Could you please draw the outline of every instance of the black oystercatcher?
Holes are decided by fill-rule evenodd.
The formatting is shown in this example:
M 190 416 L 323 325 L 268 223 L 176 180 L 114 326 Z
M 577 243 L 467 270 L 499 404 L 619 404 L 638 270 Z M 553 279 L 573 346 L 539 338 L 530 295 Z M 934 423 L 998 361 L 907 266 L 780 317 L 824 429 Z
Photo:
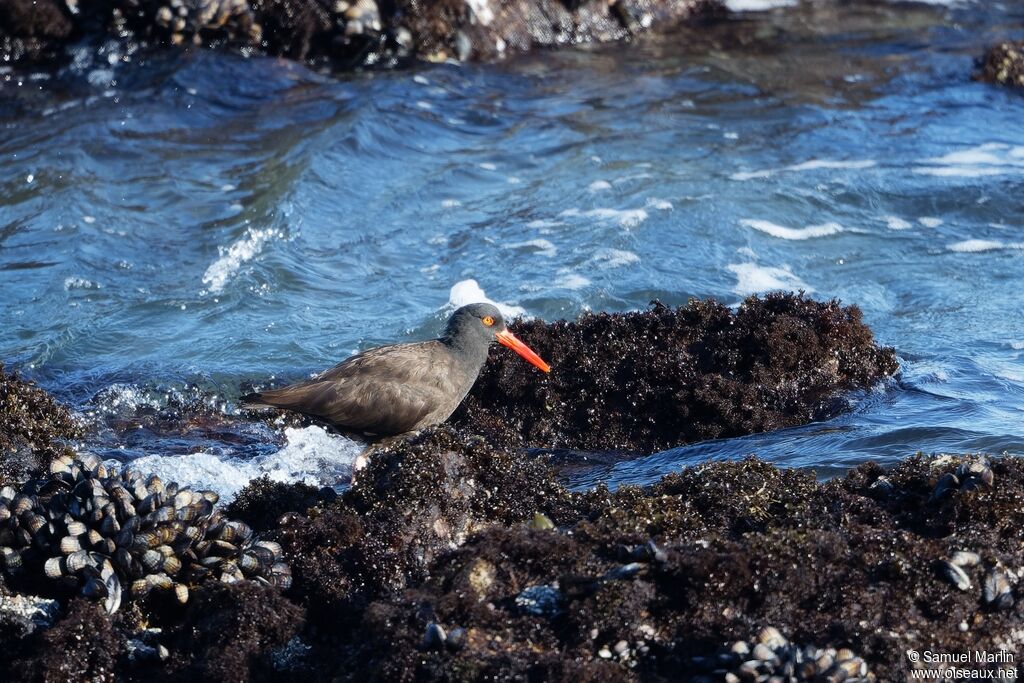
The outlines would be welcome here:
M 241 400 L 249 407 L 276 407 L 319 417 L 345 431 L 378 438 L 405 434 L 445 421 L 465 398 L 486 361 L 490 344 L 495 340 L 510 348 L 542 371 L 549 372 L 550 367 L 533 351 L 509 332 L 499 310 L 491 304 L 480 303 L 461 307 L 452 314 L 441 337 L 430 341 L 384 346 L 360 353 L 309 380 L 281 388 L 245 395 Z

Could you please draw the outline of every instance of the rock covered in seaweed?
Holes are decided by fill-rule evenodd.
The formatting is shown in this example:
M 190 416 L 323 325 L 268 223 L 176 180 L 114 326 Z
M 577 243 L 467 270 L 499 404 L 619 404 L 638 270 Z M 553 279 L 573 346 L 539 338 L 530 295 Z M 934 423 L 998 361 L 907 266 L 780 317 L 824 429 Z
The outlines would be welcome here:
M 124 592 L 139 599 L 155 589 L 171 591 L 180 603 L 188 602 L 190 588 L 210 578 L 229 583 L 247 579 L 285 589 L 291 585 L 290 567 L 281 560 L 281 546 L 271 541 L 259 540 L 245 523 L 226 519 L 215 507 L 217 494 L 164 482 L 154 475 L 147 478 L 127 467 L 119 473 L 109 471 L 96 456 L 84 455 L 74 459 L 62 455 L 51 462 L 49 478 L 30 482 L 20 492 L 9 486 L 0 489 L 0 558 L 8 575 L 16 579 L 41 572 L 55 584 L 101 602 L 109 613 L 119 610 Z
M 47 467 L 54 456 L 72 453 L 63 442 L 80 436 L 80 426 L 68 409 L 54 400 L 47 392 L 20 378 L 16 373 L 8 374 L 0 362 L 0 486 L 23 481 L 31 473 Z
M 816 647 L 812 645 L 802 646 L 792 643 L 775 628 L 769 626 L 761 630 L 751 642 L 740 640 L 720 649 L 713 658 L 703 657 L 693 659 L 690 663 L 694 670 L 707 673 L 693 677 L 696 683 L 755 681 L 798 683 L 842 682 L 851 683 L 872 683 L 877 679 L 864 661 L 848 648 Z
M 567 0 L 449 0 L 381 2 L 377 0 L 107 0 L 88 2 L 53 0 L 0 0 L 0 49 L 6 61 L 54 59 L 71 41 L 86 36 L 116 35 L 133 43 L 150 43 L 236 49 L 248 53 L 263 53 L 313 62 L 327 62 L 340 67 L 376 64 L 413 57 L 432 61 L 490 59 L 536 47 L 617 40 L 661 26 L 670 27 L 690 18 L 724 15 L 724 5 L 717 0 L 616 0 L 610 3 Z
M 1004 41 L 989 48 L 979 62 L 980 70 L 978 74 L 978 79 L 991 83 L 1009 86 L 1024 87 L 1024 41 Z
M 648 452 L 712 438 L 723 438 L 799 425 L 836 414 L 846 391 L 865 389 L 898 369 L 893 349 L 877 347 L 856 306 L 844 307 L 837 302 L 817 302 L 801 295 L 773 294 L 749 298 L 735 311 L 713 300 L 695 301 L 675 309 L 656 304 L 646 312 L 585 314 L 576 321 L 547 323 L 537 320 L 512 324 L 516 334 L 552 364 L 551 374 L 541 377 L 509 354 L 495 348 L 470 394 L 452 417 L 452 423 L 503 444 L 605 451 L 615 449 Z

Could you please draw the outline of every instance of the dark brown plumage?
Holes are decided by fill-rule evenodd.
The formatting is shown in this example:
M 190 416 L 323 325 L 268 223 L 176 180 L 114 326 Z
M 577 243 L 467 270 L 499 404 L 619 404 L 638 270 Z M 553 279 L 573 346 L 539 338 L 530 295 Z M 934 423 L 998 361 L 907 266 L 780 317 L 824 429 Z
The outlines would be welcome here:
M 392 436 L 412 432 L 445 421 L 468 394 L 487 358 L 490 344 L 497 341 L 511 348 L 546 373 L 550 367 L 509 332 L 498 309 L 491 304 L 472 304 L 458 309 L 451 316 L 442 337 L 429 341 L 380 347 L 357 354 L 312 379 L 285 387 L 247 395 L 241 398 L 246 407 L 268 406 L 290 410 L 324 419 L 342 430 L 377 437 Z

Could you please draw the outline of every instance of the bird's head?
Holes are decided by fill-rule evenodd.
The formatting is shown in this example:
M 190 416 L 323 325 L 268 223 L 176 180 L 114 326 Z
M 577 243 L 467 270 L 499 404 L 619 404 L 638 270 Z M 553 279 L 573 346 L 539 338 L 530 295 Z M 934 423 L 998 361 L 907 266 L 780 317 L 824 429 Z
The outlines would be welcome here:
M 550 372 L 550 366 L 531 349 L 508 330 L 502 314 L 496 306 L 488 303 L 477 303 L 461 307 L 454 312 L 449 319 L 444 334 L 445 338 L 475 345 L 481 344 L 485 347 L 495 340 L 514 351 L 530 363 L 544 372 Z

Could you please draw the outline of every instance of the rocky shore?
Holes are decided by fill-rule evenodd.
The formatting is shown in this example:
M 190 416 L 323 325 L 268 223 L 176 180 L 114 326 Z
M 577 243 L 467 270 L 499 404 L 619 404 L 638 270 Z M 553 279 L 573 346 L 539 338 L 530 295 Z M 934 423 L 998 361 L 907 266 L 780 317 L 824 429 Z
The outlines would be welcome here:
M 517 0 L 502 2 L 491 0 L 404 0 L 381 2 L 377 0 L 53 0 L 0 0 L 0 54 L 5 62 L 53 62 L 67 57 L 66 48 L 85 41 L 121 40 L 132 46 L 173 46 L 226 49 L 245 54 L 265 54 L 342 68 L 418 59 L 432 61 L 457 60 L 487 60 L 532 48 L 620 40 L 648 30 L 675 26 L 684 21 L 715 17 L 725 13 L 720 0 L 589 0 Z
M 803 423 L 839 410 L 848 392 L 866 389 L 897 370 L 893 350 L 877 347 L 855 308 L 781 295 L 749 300 L 736 312 L 709 301 L 630 314 L 590 315 L 571 323 L 520 323 L 515 333 L 543 353 L 578 359 L 531 389 L 523 369 L 495 358 L 456 420 L 376 453 L 354 487 L 340 496 L 303 486 L 255 480 L 221 513 L 243 537 L 203 526 L 204 538 L 233 541 L 242 568 L 245 542 L 280 551 L 290 582 L 192 578 L 184 602 L 171 591 L 126 591 L 118 610 L 45 577 L 42 569 L 19 576 L 6 567 L 0 590 L 1 677 L 29 680 L 179 680 L 186 676 L 229 681 L 303 676 L 311 680 L 711 680 L 904 680 L 909 665 L 906 649 L 1018 651 L 1023 639 L 1017 578 L 1024 564 L 1024 466 L 1016 459 L 912 456 L 889 471 L 869 463 L 831 482 L 755 459 L 692 466 L 649 486 L 570 492 L 541 457 L 524 453 L 523 446 L 595 447 L 606 433 L 611 449 L 650 451 L 670 444 Z M 53 511 L 54 478 L 67 479 L 65 441 L 78 435 L 71 414 L 35 386 L 0 373 L 0 438 L 7 481 Z M 210 547 L 181 546 L 183 561 L 200 563 Z M 521 406 L 518 419 L 503 411 L 511 399 Z M 135 513 L 149 514 L 137 491 Z M 16 513 L 14 499 L 0 505 Z
M 1018 87 L 1024 87 L 1024 42 L 1004 41 L 989 48 L 979 62 L 980 69 L 977 76 L 980 80 L 995 84 Z

